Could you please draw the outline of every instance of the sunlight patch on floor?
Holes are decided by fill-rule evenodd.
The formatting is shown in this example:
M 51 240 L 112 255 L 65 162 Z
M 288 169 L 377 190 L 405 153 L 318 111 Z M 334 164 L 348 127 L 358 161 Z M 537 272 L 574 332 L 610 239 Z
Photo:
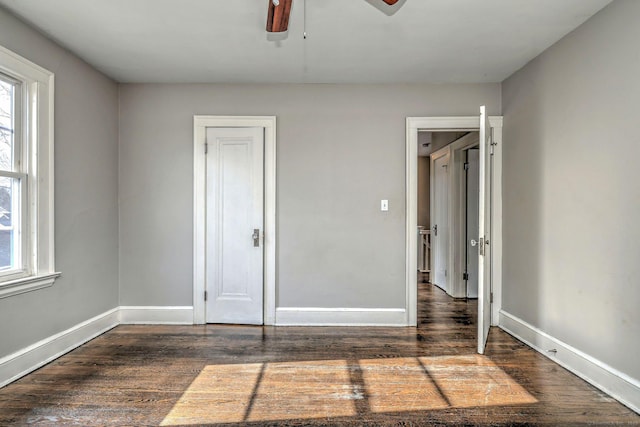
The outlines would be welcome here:
M 356 414 L 353 402 L 354 397 L 347 364 L 344 360 L 272 363 L 244 365 L 210 365 L 205 367 L 162 422 L 162 426 L 235 422 L 266 421 L 273 420 L 352 416 Z
M 209 365 L 204 368 L 191 384 L 161 424 L 163 426 L 204 423 L 242 422 L 258 380 L 263 364 L 239 364 L 235 365 Z
M 480 355 L 434 357 L 288 362 L 256 364 L 210 365 L 204 368 L 162 422 L 163 426 L 227 423 L 323 418 L 353 417 L 369 413 L 400 412 L 524 404 L 534 404 L 537 400 L 488 358 Z
M 387 412 L 429 410 L 448 408 L 463 408 L 537 403 L 537 400 L 488 358 L 480 355 L 456 356 L 360 360 L 366 387 L 371 412 Z
M 260 421 L 290 419 L 301 419 L 352 416 L 356 415 L 353 400 L 358 398 L 351 384 L 347 362 L 343 360 L 285 363 L 278 363 L 268 364 L 262 381 L 257 391 L 251 413 L 247 416 L 247 421 Z
M 418 358 L 426 368 L 435 384 L 440 388 L 452 407 L 457 408 L 527 404 L 537 403 L 536 399 L 499 367 L 488 358 L 481 355 L 469 355 L 467 356 L 458 356 L 423 358 Z
M 443 397 L 433 382 L 426 374 L 421 364 L 417 358 L 400 358 L 398 359 L 372 359 L 359 361 L 361 367 L 370 409 L 373 412 L 415 411 L 441 409 L 448 408 L 449 404 Z

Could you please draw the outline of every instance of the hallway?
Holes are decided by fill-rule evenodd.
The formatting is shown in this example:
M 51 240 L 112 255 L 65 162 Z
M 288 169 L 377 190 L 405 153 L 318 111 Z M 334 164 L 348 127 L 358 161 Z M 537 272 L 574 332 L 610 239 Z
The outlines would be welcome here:
M 419 288 L 419 328 L 190 326 L 120 326 L 5 388 L 0 389 L 0 425 L 228 425 L 233 426 L 260 425 L 537 425 L 615 424 L 640 425 L 640 416 L 499 330 L 492 329 L 486 356 L 476 355 L 475 301 L 453 300 L 435 286 L 420 283 Z

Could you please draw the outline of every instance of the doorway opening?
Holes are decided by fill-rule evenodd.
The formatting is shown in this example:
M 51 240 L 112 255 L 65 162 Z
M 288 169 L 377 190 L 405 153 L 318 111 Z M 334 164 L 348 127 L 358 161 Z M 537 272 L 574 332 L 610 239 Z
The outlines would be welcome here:
M 477 243 L 478 233 L 479 152 L 478 147 L 479 135 L 478 131 L 438 131 L 418 130 L 418 183 L 417 184 L 418 258 L 418 301 L 426 299 L 429 294 L 443 293 L 439 300 L 448 305 L 453 305 L 457 300 L 468 299 L 468 304 L 477 314 L 478 282 L 478 250 Z M 476 318 L 466 318 L 459 321 L 476 326 Z
M 419 269 L 422 273 L 428 270 L 430 282 L 436 285 L 452 297 L 463 298 L 469 297 L 467 281 L 474 279 L 467 279 L 465 274 L 477 268 L 477 260 L 470 259 L 477 254 L 477 248 L 468 249 L 466 243 L 477 238 L 479 175 L 478 140 L 479 136 L 477 131 L 463 132 L 442 132 L 420 131 L 418 135 L 420 145 L 418 151 L 418 225 L 423 241 L 428 240 L 430 257 L 422 263 L 430 268 L 420 270 L 421 258 L 418 259 Z M 475 273 L 475 283 L 477 283 L 477 272 Z M 453 272 L 463 272 L 456 276 Z
M 407 279 L 407 317 L 409 325 L 417 325 L 418 282 L 425 280 L 435 284 L 439 290 L 454 298 L 478 298 L 478 352 L 483 354 L 490 325 L 497 324 L 501 294 L 501 161 L 502 117 L 488 117 L 485 107 L 480 107 L 480 116 L 407 118 L 407 225 L 406 229 Z M 419 175 L 424 182 L 424 171 L 419 171 L 419 164 L 426 164 L 422 157 L 429 152 L 429 212 L 428 225 L 424 219 L 425 204 L 418 209 L 419 191 L 424 198 L 425 190 L 419 190 Z M 468 178 L 477 164 L 478 182 Z M 472 222 L 478 222 L 477 232 L 472 226 Z M 472 260 L 477 252 L 478 266 Z M 478 195 L 477 200 L 471 197 L 474 193 Z

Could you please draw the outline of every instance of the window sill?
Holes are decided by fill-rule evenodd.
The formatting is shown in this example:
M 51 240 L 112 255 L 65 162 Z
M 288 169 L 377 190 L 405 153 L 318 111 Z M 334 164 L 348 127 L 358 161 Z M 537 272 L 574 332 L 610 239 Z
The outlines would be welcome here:
M 60 271 L 36 276 L 31 276 L 0 283 L 0 299 L 9 297 L 20 294 L 45 288 L 52 286 L 57 277 L 61 275 Z

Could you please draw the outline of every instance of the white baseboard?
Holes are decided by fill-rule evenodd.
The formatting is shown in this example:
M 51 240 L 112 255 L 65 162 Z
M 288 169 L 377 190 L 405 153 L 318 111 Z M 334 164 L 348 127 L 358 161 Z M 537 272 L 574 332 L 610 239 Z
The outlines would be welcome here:
M 276 319 L 275 324 L 278 326 L 394 326 L 396 327 L 407 326 L 406 309 L 368 308 L 334 308 L 280 307 L 276 309 Z
M 634 411 L 640 414 L 640 381 L 629 376 L 583 352 L 553 337 L 510 313 L 500 310 L 499 327 L 542 354 L 606 393 Z M 553 348 L 557 352 L 548 352 Z
M 29 346 L 12 354 L 6 356 L 0 359 L 0 388 L 35 370 L 111 329 L 119 324 L 118 308 L 115 308 Z
M 179 325 L 193 325 L 193 306 L 120 306 L 120 324 L 156 324 Z

